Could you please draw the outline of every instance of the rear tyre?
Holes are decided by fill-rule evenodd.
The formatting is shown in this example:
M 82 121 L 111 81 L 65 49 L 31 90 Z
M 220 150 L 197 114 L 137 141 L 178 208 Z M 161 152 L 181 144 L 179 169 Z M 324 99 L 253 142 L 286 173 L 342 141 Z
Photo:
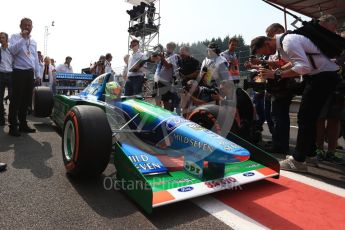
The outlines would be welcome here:
M 95 177 L 100 175 L 104 171 L 108 164 L 112 146 L 112 133 L 105 114 L 103 110 L 97 107 L 84 105 L 79 105 L 72 108 L 67 114 L 64 122 L 62 144 L 62 153 L 64 164 L 68 174 L 78 177 L 90 176 Z
M 252 102 L 250 98 L 246 92 L 238 88 L 236 91 L 237 102 L 236 107 L 236 112 L 234 117 L 234 121 L 231 126 L 228 130 L 221 130 L 224 129 L 223 121 L 228 118 L 229 110 L 224 107 L 216 105 L 205 105 L 198 107 L 194 110 L 193 110 L 188 119 L 198 124 L 219 134 L 226 132 L 225 135 L 228 135 L 229 131 L 254 144 L 258 143 L 262 139 L 261 134 L 256 128 L 254 117 L 254 107 Z
M 193 111 L 192 112 L 188 118 L 190 120 L 198 124 L 207 129 L 211 130 L 217 134 L 221 134 L 221 126 L 218 121 L 217 119 L 220 107 L 217 105 L 204 105 L 197 108 Z
M 53 107 L 54 102 L 53 99 L 53 94 L 50 88 L 48 87 L 38 86 L 40 87 L 35 87 L 33 93 L 33 100 L 32 100 L 34 116 L 39 117 L 48 117 L 51 115 Z

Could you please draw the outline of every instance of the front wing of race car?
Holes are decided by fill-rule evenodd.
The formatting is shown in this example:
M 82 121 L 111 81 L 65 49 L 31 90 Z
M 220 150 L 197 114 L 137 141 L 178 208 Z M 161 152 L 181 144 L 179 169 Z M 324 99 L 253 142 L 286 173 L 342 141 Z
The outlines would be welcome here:
M 201 178 L 190 173 L 190 170 L 186 170 L 186 166 L 181 159 L 169 157 L 169 159 L 159 158 L 165 165 L 169 165 L 167 171 L 146 174 L 136 163 L 140 161 L 135 158 L 131 157 L 136 147 L 132 148 L 128 148 L 118 143 L 115 146 L 114 162 L 116 167 L 117 173 L 115 182 L 137 203 L 148 213 L 152 212 L 154 208 L 169 204 L 228 189 L 240 189 L 242 185 L 271 177 L 279 178 L 279 162 L 273 157 L 237 136 L 233 134 L 233 140 L 250 151 L 252 156 L 249 160 L 236 163 L 226 164 L 224 174 L 224 176 L 215 178 Z M 154 165 L 148 166 L 154 169 Z

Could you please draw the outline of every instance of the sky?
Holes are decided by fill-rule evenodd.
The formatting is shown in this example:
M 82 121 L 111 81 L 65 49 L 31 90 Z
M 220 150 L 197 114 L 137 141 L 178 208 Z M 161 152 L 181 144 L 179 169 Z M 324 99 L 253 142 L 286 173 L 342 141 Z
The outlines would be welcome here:
M 128 53 L 128 39 L 129 15 L 125 12 L 133 7 L 124 0 L 99 0 L 95 1 L 89 0 L 66 0 L 52 1 L 34 0 L 30 1 L 22 0 L 2 1 L 2 10 L 0 16 L 0 31 L 11 34 L 20 32 L 19 24 L 23 17 L 31 18 L 33 22 L 32 38 L 38 43 L 38 50 L 44 51 L 44 35 L 45 27 L 48 27 L 47 55 L 55 59 L 59 65 L 64 62 L 66 55 L 73 58 L 71 64 L 75 72 L 79 73 L 82 68 L 89 67 L 90 63 L 97 61 L 100 55 L 110 52 L 113 57 L 112 65 L 115 70 L 119 67 L 124 65 L 123 56 Z M 250 43 L 251 39 L 264 33 L 267 26 L 275 22 L 284 24 L 284 13 L 259 0 L 160 0 L 160 10 L 161 22 L 159 37 L 159 43 L 164 45 L 171 41 L 178 43 L 194 42 L 219 37 L 242 35 L 246 44 Z M 288 29 L 294 29 L 290 25 L 295 19 L 287 15 Z M 309 18 L 297 14 L 305 21 Z

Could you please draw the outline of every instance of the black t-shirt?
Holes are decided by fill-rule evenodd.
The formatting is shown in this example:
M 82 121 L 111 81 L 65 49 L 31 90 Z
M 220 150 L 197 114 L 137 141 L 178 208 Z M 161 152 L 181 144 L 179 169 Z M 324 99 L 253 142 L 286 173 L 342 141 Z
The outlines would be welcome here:
M 184 60 L 181 58 L 178 59 L 177 66 L 179 67 L 179 71 L 181 75 L 182 80 L 182 84 L 189 80 L 188 79 L 184 79 L 183 75 L 189 75 L 195 72 L 200 70 L 200 62 L 196 59 L 192 57 L 188 57 L 188 58 Z

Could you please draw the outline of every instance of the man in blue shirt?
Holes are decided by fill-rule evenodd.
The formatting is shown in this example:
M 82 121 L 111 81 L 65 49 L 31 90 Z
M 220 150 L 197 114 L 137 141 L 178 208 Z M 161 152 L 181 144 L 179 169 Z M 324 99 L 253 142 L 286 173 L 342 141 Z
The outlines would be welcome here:
M 8 37 L 7 33 L 1 32 L 0 33 L 0 42 L 1 46 L 0 51 L 0 126 L 4 126 L 5 124 L 5 111 L 3 103 L 5 88 L 6 86 L 8 89 L 8 95 L 12 96 L 11 95 L 11 80 L 12 66 L 13 58 L 8 47 Z

